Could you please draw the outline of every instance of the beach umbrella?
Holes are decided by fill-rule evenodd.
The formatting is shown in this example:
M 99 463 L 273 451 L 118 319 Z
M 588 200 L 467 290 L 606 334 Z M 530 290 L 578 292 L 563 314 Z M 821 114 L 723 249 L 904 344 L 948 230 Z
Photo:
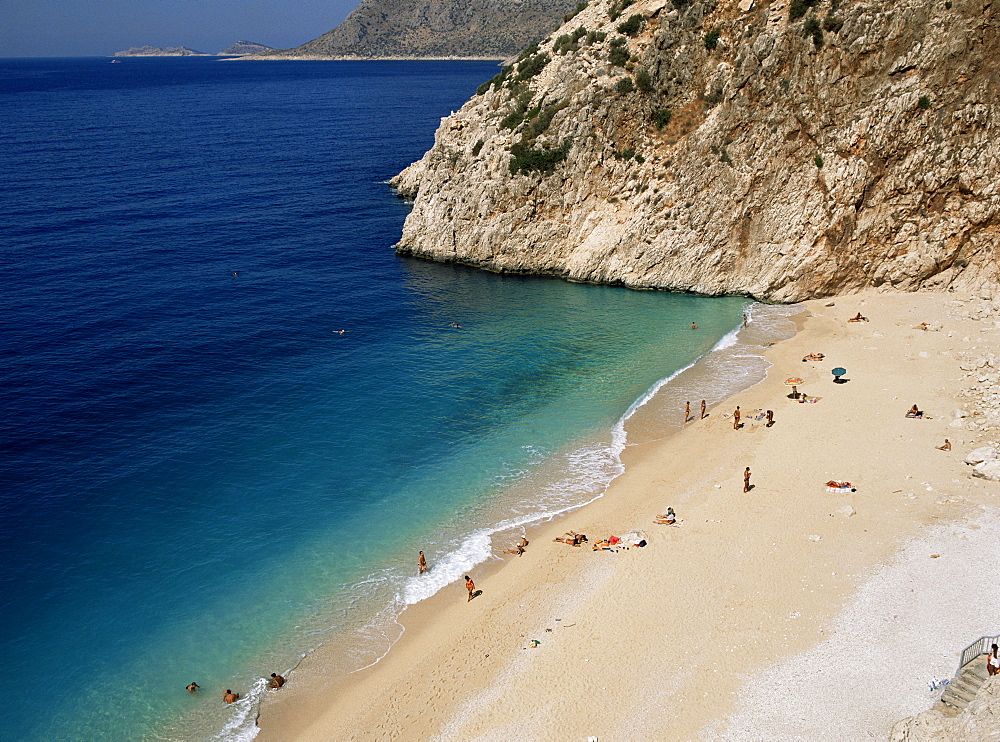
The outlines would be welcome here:
M 839 381 L 841 376 L 845 375 L 847 372 L 845 368 L 841 367 L 837 367 L 831 370 L 835 378 L 835 381 Z
M 793 386 L 797 386 L 805 382 L 801 377 L 791 377 L 786 379 L 784 383 L 786 385 Z

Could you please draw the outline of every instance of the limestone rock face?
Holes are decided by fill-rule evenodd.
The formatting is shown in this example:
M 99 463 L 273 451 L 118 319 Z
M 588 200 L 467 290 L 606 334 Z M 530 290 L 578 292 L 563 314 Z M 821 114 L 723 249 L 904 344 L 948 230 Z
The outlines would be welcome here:
M 639 0 L 612 16 L 624 3 L 595 0 L 491 85 L 486 85 L 458 112 L 443 119 L 431 150 L 392 181 L 400 195 L 415 200 L 396 249 L 401 253 L 499 271 L 558 275 L 569 279 L 715 294 L 732 293 L 788 302 L 874 286 L 904 290 L 947 287 L 1000 296 L 1000 116 L 1000 32 L 989 0 L 953 0 L 950 7 L 936 0 L 855 0 L 832 10 L 824 1 L 803 18 L 790 21 L 788 3 L 726 0 Z
M 989 460 L 976 465 L 973 470 L 973 476 L 993 481 L 1000 481 L 1000 460 Z
M 976 465 L 986 461 L 996 460 L 998 456 L 997 450 L 991 446 L 984 446 L 971 451 L 964 457 L 964 462 L 971 465 Z
M 934 710 L 926 711 L 908 719 L 899 722 L 894 726 L 890 735 L 890 742 L 995 742 L 1000 739 L 1000 676 L 995 676 L 986 681 L 979 691 L 976 697 L 962 713 L 953 718 L 945 717 L 940 711 Z

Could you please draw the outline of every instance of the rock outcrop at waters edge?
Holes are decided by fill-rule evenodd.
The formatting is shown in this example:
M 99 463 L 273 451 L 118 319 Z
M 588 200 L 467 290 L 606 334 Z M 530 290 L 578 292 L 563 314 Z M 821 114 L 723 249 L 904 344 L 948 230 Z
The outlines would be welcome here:
M 547 274 L 578 280 L 714 294 L 732 293 L 789 302 L 872 286 L 912 290 L 930 286 L 997 295 L 1000 251 L 1000 144 L 997 103 L 1000 84 L 1000 36 L 991 0 L 859 0 L 830 4 L 829 0 L 720 0 L 594 1 L 443 121 L 431 150 L 392 181 L 401 196 L 415 200 L 396 248 L 401 253 L 499 271 Z

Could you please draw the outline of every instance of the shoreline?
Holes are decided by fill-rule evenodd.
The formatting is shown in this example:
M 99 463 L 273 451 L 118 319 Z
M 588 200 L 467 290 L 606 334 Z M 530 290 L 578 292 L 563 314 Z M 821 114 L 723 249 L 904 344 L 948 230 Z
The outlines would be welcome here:
M 972 504 L 995 497 L 995 484 L 963 483 L 975 496 L 943 503 L 913 493 L 901 503 L 889 481 L 918 474 L 929 481 L 935 477 L 935 466 L 948 468 L 948 482 L 963 472 L 959 450 L 917 460 L 901 454 L 884 472 L 866 460 L 872 449 L 849 437 L 861 426 L 874 436 L 898 427 L 911 395 L 935 417 L 905 422 L 904 433 L 941 435 L 951 398 L 937 386 L 954 361 L 941 352 L 916 363 L 920 373 L 895 374 L 893 391 L 909 397 L 891 400 L 879 376 L 889 364 L 865 349 L 878 340 L 887 355 L 905 354 L 913 341 L 942 341 L 940 332 L 912 334 L 910 314 L 937 322 L 947 314 L 940 294 L 893 295 L 874 293 L 804 303 L 812 313 L 792 338 L 777 343 L 764 354 L 774 367 L 769 376 L 731 398 L 745 410 L 775 408 L 777 425 L 772 430 L 750 420 L 742 431 L 732 431 L 726 405 L 717 405 L 707 420 L 689 424 L 681 434 L 629 445 L 622 455 L 625 472 L 611 483 L 603 497 L 552 522 L 528 530 L 531 542 L 525 555 L 478 566 L 473 577 L 485 594 L 467 606 L 460 582 L 406 610 L 403 636 L 377 665 L 332 683 L 319 658 L 294 674 L 281 696 L 268 698 L 261 711 L 259 739 L 329 739 L 330 729 L 364 729 L 351 738 L 500 738 L 516 729 L 523 738 L 630 735 L 692 739 L 735 712 L 742 679 L 783 659 L 799 655 L 826 638 L 824 634 L 873 568 L 890 561 L 923 527 L 970 516 Z M 641 527 L 651 536 L 648 548 L 617 553 L 572 548 L 550 540 L 570 527 L 594 538 Z M 805 391 L 821 390 L 819 403 L 800 405 L 787 400 L 783 377 L 793 372 L 806 377 Z M 651 516 L 671 504 L 686 522 L 681 528 L 651 525 Z M 820 484 L 830 478 L 849 478 L 859 484 L 857 494 L 824 493 Z M 858 377 L 845 385 L 833 386 L 828 368 L 840 363 Z M 756 491 L 742 495 L 742 465 L 752 466 Z M 844 324 L 850 309 L 872 314 L 872 323 Z M 815 350 L 828 353 L 824 363 L 801 363 L 801 354 Z M 628 672 L 607 677 L 607 666 L 625 662 Z M 910 445 L 893 434 L 892 447 L 904 452 Z M 664 704 L 678 709 L 669 716 L 652 713 Z M 814 586 L 809 575 L 826 574 Z

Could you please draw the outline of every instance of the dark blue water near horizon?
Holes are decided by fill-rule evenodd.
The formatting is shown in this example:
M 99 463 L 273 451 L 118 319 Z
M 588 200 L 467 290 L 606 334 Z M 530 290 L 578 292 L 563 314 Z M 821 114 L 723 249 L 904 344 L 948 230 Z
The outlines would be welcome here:
M 4 414 L 0 438 L 0 649 L 18 678 L 0 702 L 6 739 L 199 739 L 247 736 L 263 672 L 286 670 L 330 632 L 362 628 L 379 609 L 400 599 L 415 548 L 425 548 L 433 561 L 431 585 L 443 585 L 489 555 L 480 536 L 510 514 L 560 506 L 590 497 L 613 469 L 608 430 L 652 383 L 702 354 L 733 326 L 746 303 L 496 275 L 397 257 L 391 250 L 409 207 L 384 182 L 431 147 L 436 124 L 496 71 L 490 62 L 227 62 L 199 59 L 126 59 L 120 65 L 99 59 L 0 60 L 0 236 L 0 401 Z M 493 493 L 548 458 L 585 445 L 594 451 L 579 483 L 498 505 Z M 231 684 L 251 699 L 237 709 L 221 707 L 216 694 Z M 182 693 L 192 679 L 206 688 L 200 697 Z M 703 333 L 676 332 L 696 319 Z

